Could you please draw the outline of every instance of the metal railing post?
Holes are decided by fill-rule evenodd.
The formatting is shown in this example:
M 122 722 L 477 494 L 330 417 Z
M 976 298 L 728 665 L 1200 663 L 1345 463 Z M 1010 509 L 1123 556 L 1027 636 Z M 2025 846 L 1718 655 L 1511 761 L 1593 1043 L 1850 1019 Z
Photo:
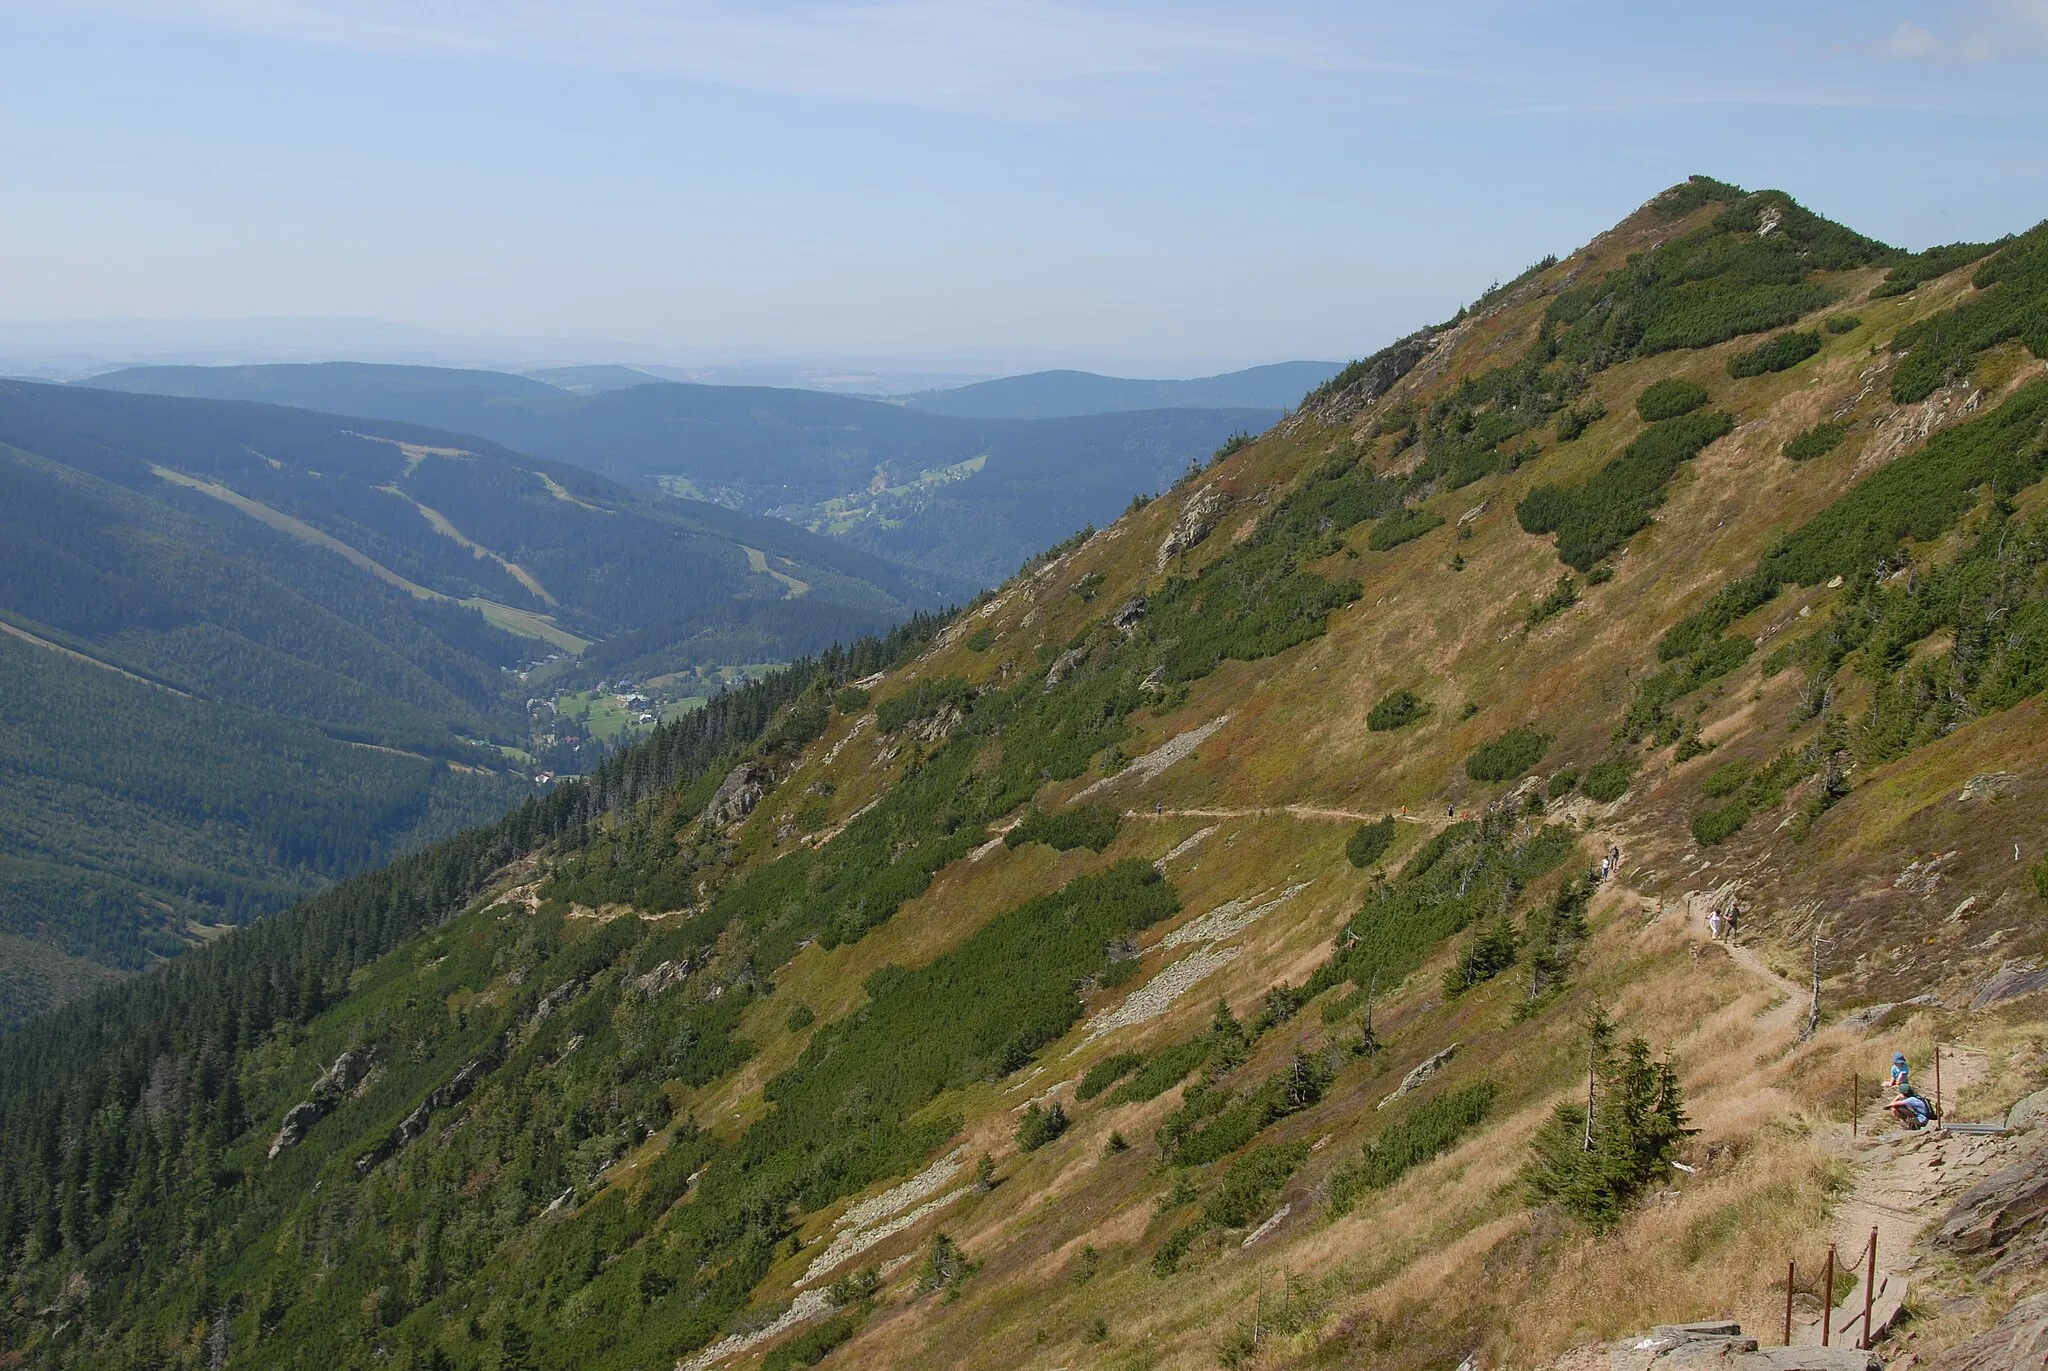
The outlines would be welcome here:
M 1871 1329 L 1875 1284 L 1878 1231 L 1874 1226 L 1870 1233 L 1866 1279 L 1866 1291 L 1864 1305 L 1862 1338 L 1860 1346 L 1864 1350 L 1869 1350 L 1872 1344 Z
M 1784 1316 L 1784 1332 L 1783 1337 L 1784 1345 L 1789 1347 L 1791 1343 L 1792 1311 L 1793 1298 L 1796 1275 L 1796 1259 L 1788 1262 Z
M 1836 1257 L 1835 1245 L 1830 1243 L 1825 1265 L 1821 1296 L 1823 1306 L 1821 1324 L 1821 1346 L 1827 1348 L 1830 1344 L 1832 1313 L 1832 1290 Z

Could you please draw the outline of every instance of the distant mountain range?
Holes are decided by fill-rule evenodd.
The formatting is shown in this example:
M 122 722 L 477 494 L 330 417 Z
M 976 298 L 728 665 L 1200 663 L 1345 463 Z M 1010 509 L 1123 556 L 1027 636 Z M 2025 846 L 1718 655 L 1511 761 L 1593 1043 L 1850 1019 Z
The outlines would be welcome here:
M 482 441 L 418 427 L 262 406 L 0 381 L 0 938 L 32 938 L 45 950 L 31 974 L 0 980 L 0 1025 L 113 967 L 138 969 L 212 925 L 238 923 L 293 902 L 333 879 L 500 812 L 532 790 L 527 687 L 512 669 L 585 645 L 594 668 L 788 660 L 965 596 L 969 587 L 901 569 L 785 522 L 627 488 L 576 466 L 519 456 Z
M 1291 361 L 1190 380 L 1136 380 L 1069 370 L 1044 371 L 900 397 L 905 403 L 930 413 L 979 418 L 1036 419 L 1173 408 L 1287 410 L 1343 368 L 1341 362 Z
M 1135 494 L 1162 489 L 1238 431 L 1259 432 L 1281 417 L 1283 406 L 1161 409 L 1037 419 L 969 417 L 814 391 L 649 382 L 616 389 L 626 368 L 563 368 L 534 377 L 466 369 L 326 363 L 302 365 L 133 368 L 93 378 L 91 387 L 151 394 L 269 402 L 342 415 L 426 424 L 751 513 L 771 514 L 957 584 L 993 585 L 1038 549 L 1118 514 Z M 1109 382 L 1114 387 L 1178 383 Z M 1288 383 L 1295 400 L 1307 386 Z

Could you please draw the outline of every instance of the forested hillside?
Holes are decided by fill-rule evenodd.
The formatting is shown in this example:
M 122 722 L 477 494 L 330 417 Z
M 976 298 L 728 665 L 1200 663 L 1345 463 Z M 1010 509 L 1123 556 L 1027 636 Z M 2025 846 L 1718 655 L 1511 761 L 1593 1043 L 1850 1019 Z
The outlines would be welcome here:
M 652 485 L 753 513 L 774 515 L 869 553 L 975 588 L 997 583 L 1039 549 L 1118 514 L 1136 494 L 1159 491 L 1238 432 L 1263 430 L 1280 416 L 1281 405 L 1110 413 L 1036 421 L 928 413 L 906 406 L 809 391 L 661 383 L 572 394 L 532 378 L 454 369 L 327 363 L 229 368 L 136 368 L 95 378 L 91 386 L 137 392 L 269 401 L 339 414 L 415 422 L 483 437 L 516 450 L 581 466 L 642 488 Z
M 134 972 L 221 927 L 284 908 L 335 879 L 494 816 L 532 790 L 527 687 L 515 669 L 613 638 L 668 663 L 784 660 L 938 603 L 940 588 L 778 522 L 627 491 L 579 469 L 453 446 L 447 437 L 399 426 L 342 422 L 285 409 L 10 384 L 0 388 L 0 812 L 0 930 L 67 957 Z M 0 1023 L 48 1000 L 75 979 L 32 959 L 0 989 Z
M 1977 1163 L 2021 1152 L 1939 1152 L 1868 1105 L 1890 1050 L 1947 1051 L 1949 1114 L 2003 1120 L 2042 1103 L 2048 744 L 2048 224 L 2002 242 L 1904 253 L 1811 213 L 1785 195 L 1693 178 L 1595 240 L 1332 378 L 1293 416 L 1095 534 L 1052 549 L 958 619 L 794 664 L 512 813 L 0 1040 L 0 1247 L 10 1267 L 4 1338 L 24 1367 L 798 1368 L 807 1366 L 1200 1368 L 1537 1366 L 1584 1344 L 1705 1318 L 1773 1328 L 1787 1298 L 1811 1342 L 1862 1299 L 1846 1258 L 1823 1290 L 1820 1254 L 1863 1243 L 1875 1154 Z M 1918 1222 L 1886 1230 L 1887 1349 L 1936 1359 L 2048 1285 L 2027 1188 L 2014 1180 L 2010 1241 L 1906 1249 Z M 1935 1220 L 1960 1191 L 1916 1190 Z

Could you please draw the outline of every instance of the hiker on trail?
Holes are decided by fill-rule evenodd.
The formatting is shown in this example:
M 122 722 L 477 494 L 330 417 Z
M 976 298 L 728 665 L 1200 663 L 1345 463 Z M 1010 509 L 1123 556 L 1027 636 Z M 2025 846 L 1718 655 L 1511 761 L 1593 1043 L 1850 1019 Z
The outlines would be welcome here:
M 1909 1077 L 1910 1073 L 1907 1059 L 1903 1053 L 1894 1053 L 1888 1083 L 1895 1092 L 1908 1093 L 1911 1089 Z
M 1736 935 L 1738 917 L 1740 910 L 1740 904 L 1732 900 L 1726 913 L 1725 924 L 1725 932 L 1728 940 L 1733 941 Z
M 1906 1129 L 1915 1130 L 1924 1127 L 1930 1122 L 1932 1111 L 1927 1101 L 1916 1094 L 1899 1093 L 1886 1105 Z
M 1707 921 L 1710 933 L 1710 938 L 1714 940 L 1720 940 L 1722 932 L 1722 916 L 1719 908 L 1715 907 L 1711 910 Z
M 1599 878 L 1603 883 L 1609 878 L 1610 866 L 1610 859 L 1604 857 L 1600 869 Z

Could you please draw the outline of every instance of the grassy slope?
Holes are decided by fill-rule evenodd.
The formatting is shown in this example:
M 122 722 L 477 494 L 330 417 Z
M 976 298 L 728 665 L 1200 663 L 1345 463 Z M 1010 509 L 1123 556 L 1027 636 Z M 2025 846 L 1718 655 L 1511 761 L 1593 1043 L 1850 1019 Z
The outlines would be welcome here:
M 986 1266 L 952 1307 L 920 1300 L 876 1323 L 844 1357 L 901 1364 L 1204 1366 L 1258 1296 L 1268 1309 L 1266 1365 L 1370 1353 L 1379 1365 L 1448 1364 L 1480 1341 L 1522 1358 L 1664 1320 L 1734 1312 L 1762 1325 L 1778 1252 L 1818 1250 L 1834 1172 L 1819 1150 L 1758 1129 L 1759 1117 L 1821 1117 L 1819 1070 L 1799 1060 L 1757 1073 L 1752 1061 L 1772 1041 L 1751 1016 L 1782 998 L 1721 960 L 1698 961 L 1672 915 L 1684 892 L 1744 874 L 1752 928 L 1791 940 L 1808 900 L 1859 893 L 1868 910 L 1844 918 L 1836 997 L 1875 998 L 1969 980 L 1993 960 L 1956 944 L 1889 954 L 1914 969 L 1875 974 L 1855 958 L 1980 889 L 1993 910 L 1969 927 L 1972 944 L 2003 928 L 2005 955 L 2042 941 L 2028 902 L 2008 844 L 2038 853 L 2048 825 L 2008 804 L 1992 827 L 1959 812 L 1953 798 L 1969 775 L 1995 764 L 2038 782 L 2048 764 L 2036 703 L 1984 721 L 1886 769 L 1828 817 L 1804 849 L 1756 833 L 1701 866 L 1685 827 L 1701 775 L 1734 756 L 1776 752 L 1792 679 L 1764 682 L 1755 663 L 1709 688 L 1702 730 L 1721 750 L 1680 766 L 1662 749 L 1619 805 L 1557 804 L 1628 851 L 1629 886 L 1600 900 L 1583 977 L 1566 1002 L 1529 1026 L 1509 1021 L 1515 987 L 1498 982 L 1446 1009 L 1435 1004 L 1435 962 L 1382 1008 L 1392 1061 L 1348 1070 L 1330 1101 L 1268 1135 L 1317 1141 L 1319 1155 L 1286 1189 L 1297 1215 L 1272 1238 L 1161 1284 L 1144 1261 L 1163 1233 L 1148 1148 L 1104 1159 L 1108 1131 L 1144 1139 L 1174 1099 L 1116 1110 L 1084 1105 L 1077 1128 L 942 1225 Z M 1625 362 L 1594 379 L 1610 417 L 1531 467 L 1432 500 L 1452 524 L 1388 554 L 1365 552 L 1362 527 L 1326 571 L 1364 578 L 1365 598 L 1335 616 L 1328 635 L 1272 662 L 1224 664 L 1126 754 L 1228 712 L 1230 724 L 1163 779 L 1120 795 L 1136 812 L 1293 806 L 1428 814 L 1493 793 L 1465 779 L 1458 762 L 1477 744 L 1526 719 L 1558 735 L 1543 770 L 1598 761 L 1638 679 L 1654 667 L 1656 635 L 1889 453 L 1904 416 L 1866 382 L 1876 343 L 1964 291 L 1966 271 L 1900 300 L 1857 301 L 1883 274 L 1874 268 L 1837 279 L 1865 322 L 1794 371 L 1730 382 L 1724 361 L 1744 343 Z M 1522 1143 L 1570 1077 L 1573 1009 L 1598 1000 L 1686 1061 L 1704 1152 L 1746 1151 L 1743 1165 L 1713 1167 L 1668 1210 L 1644 1215 L 1612 1243 L 1588 1242 L 1521 1208 L 1512 1191 Z M 1132 826 L 1108 855 L 1157 855 L 1205 823 L 1220 830 L 1170 871 L 1191 916 L 1231 897 L 1301 879 L 1315 892 L 1259 924 L 1242 955 L 1153 1024 L 1085 1046 L 990 1103 L 1012 1107 L 1115 1050 L 1143 1049 L 1197 1032 L 1217 994 L 1245 1006 L 1277 981 L 1302 979 L 1365 884 L 1340 853 L 1349 825 L 1294 817 L 1174 818 Z M 1524 640 L 1521 617 L 1559 572 L 1551 547 L 1516 527 L 1512 505 L 1534 481 L 1583 479 L 1639 432 L 1633 395 L 1667 375 L 1698 379 L 1740 426 L 1679 476 L 1655 527 L 1634 538 L 1612 581 Z M 1303 1218 L 1331 1164 L 1385 1124 L 1368 1109 L 1408 1065 L 1452 1041 L 1465 1043 L 1452 1083 L 1490 1076 L 1507 1084 L 1497 1123 L 1479 1138 L 1405 1180 L 1383 1203 L 1331 1224 Z M 919 670 L 987 679 L 999 661 L 1064 641 L 1098 608 L 1142 590 L 1178 499 L 1130 517 L 975 620 L 997 628 L 997 646 L 971 655 L 958 635 Z M 1002 850 L 941 886 L 870 943 L 798 957 L 784 986 L 853 986 L 867 967 L 923 949 L 1009 895 Z M 1193 560 L 1215 556 L 1275 483 L 1285 482 L 1337 436 L 1305 425 L 1266 438 L 1210 477 L 1239 503 Z M 1526 342 L 1539 300 L 1472 326 L 1441 372 L 1410 379 L 1424 397 Z M 1885 899 L 1890 877 L 1918 851 L 1977 848 L 1944 900 Z M 1859 430 L 1836 453 L 1802 468 L 1781 458 L 1783 442 L 1847 404 Z M 1386 736 L 1363 728 L 1371 703 L 1405 685 L 1437 705 L 1423 724 Z M 1262 1046 L 1252 1077 L 1329 1034 L 1312 1013 Z M 1590 256 L 1604 267 L 1668 229 L 1637 219 L 1604 239 Z M 1737 627 L 1759 635 L 1829 598 L 1823 590 L 1784 598 Z M 1992 397 L 2042 368 L 2020 353 L 1982 369 Z M 970 1149 L 1007 1152 L 1007 1107 L 967 1136 Z M 1081 1286 L 1066 1277 L 1083 1243 L 1104 1254 L 1099 1274 Z M 1090 573 L 1105 578 L 1093 607 L 1061 591 Z M 1469 541 L 1454 542 L 1457 518 L 1484 503 Z M 847 805 L 865 802 L 856 771 L 848 771 Z M 744 1081 L 720 1101 L 744 1108 Z
M 1967 270 L 1897 299 L 1866 303 L 1876 268 L 1836 280 L 1864 323 L 1791 372 L 1731 382 L 1724 363 L 1754 339 L 1627 362 L 1592 377 L 1609 417 L 1525 467 L 1430 499 L 1447 524 L 1389 552 L 1369 551 L 1365 524 L 1314 569 L 1363 584 L 1323 636 L 1264 662 L 1224 662 L 1164 713 L 1138 710 L 1126 757 L 1228 714 L 1190 759 L 1108 791 L 1132 817 L 1104 853 L 996 845 L 942 869 L 928 890 L 858 942 L 800 949 L 740 1020 L 754 1057 L 702 1086 L 666 1085 L 673 1107 L 728 1140 L 764 1116 L 763 1084 L 795 1063 L 818 1030 L 860 1008 L 865 980 L 885 964 L 927 965 L 1003 912 L 1128 857 L 1158 858 L 1204 829 L 1214 830 L 1166 867 L 1182 913 L 1141 935 L 1141 973 L 1117 991 L 1085 988 L 1084 1023 L 1176 959 L 1163 937 L 1224 902 L 1304 883 L 1303 892 L 1224 944 L 1240 952 L 1155 1020 L 1090 1041 L 1079 1026 L 1016 1075 L 950 1091 L 934 1104 L 964 1119 L 957 1145 L 995 1158 L 1000 1183 L 864 1253 L 887 1272 L 880 1306 L 829 1365 L 1206 1368 L 1230 1347 L 1238 1365 L 1450 1366 L 1471 1350 L 1518 1363 L 1658 1322 L 1729 1314 L 1767 1326 L 1784 1257 L 1818 1258 L 1840 1176 L 1822 1141 L 1842 1073 L 1878 1055 L 1838 1028 L 1788 1054 L 1795 1002 L 1715 950 L 1702 951 L 1682 915 L 1687 895 L 1740 881 L 1755 946 L 1792 972 L 1816 901 L 1833 910 L 1830 1004 L 1940 988 L 1949 1001 L 2003 958 L 2044 950 L 2038 910 L 2010 844 L 2038 857 L 2048 817 L 2022 801 L 1967 808 L 1954 798 L 1972 773 L 2010 770 L 2020 794 L 2048 780 L 2038 698 L 1866 774 L 1798 847 L 1769 815 L 1720 848 L 1698 850 L 1687 831 L 1705 774 L 1733 759 L 1766 759 L 1812 730 L 1787 731 L 1796 673 L 1764 677 L 1761 654 L 1681 704 L 1716 750 L 1686 763 L 1654 748 L 1622 801 L 1553 800 L 1547 819 L 1581 825 L 1586 851 L 1622 846 L 1624 879 L 1600 892 L 1570 989 L 1532 1018 L 1518 1019 L 1519 970 L 1444 1004 L 1439 981 L 1457 938 L 1399 986 L 1382 986 L 1374 1022 L 1390 1051 L 1340 1067 L 1322 1103 L 1269 1127 L 1259 1143 L 1308 1142 L 1310 1159 L 1274 1199 L 1288 1217 L 1250 1249 L 1240 1233 L 1204 1237 L 1170 1280 L 1153 1275 L 1150 1258 L 1181 1215 L 1154 1215 L 1174 1179 L 1156 1168 L 1150 1138 L 1180 1092 L 1143 1104 L 1069 1103 L 1075 1127 L 1029 1155 L 1012 1140 L 1019 1110 L 1114 1052 L 1153 1049 L 1200 1032 L 1220 995 L 1246 1016 L 1269 987 L 1306 979 L 1373 883 L 1343 856 L 1356 815 L 1408 809 L 1389 863 L 1409 856 L 1450 806 L 1473 810 L 1508 788 L 1471 782 L 1461 762 L 1478 745 L 1524 722 L 1555 735 L 1539 774 L 1604 758 L 1638 682 L 1657 668 L 1657 636 L 1898 447 L 1889 435 L 1959 418 L 1960 392 L 1895 411 L 1873 346 L 1965 290 Z M 1528 1138 L 1582 1069 L 1577 1016 L 1595 1002 L 1681 1060 L 1699 1136 L 1689 1148 L 1701 1171 L 1603 1238 L 1521 1205 L 1514 1180 Z M 1679 473 L 1658 516 L 1576 606 L 1525 634 L 1524 616 L 1561 571 L 1551 541 L 1523 533 L 1513 506 L 1534 483 L 1583 479 L 1640 432 L 1633 396 L 1670 375 L 1697 379 L 1738 427 Z M 1156 502 L 1013 584 L 872 693 L 951 675 L 984 685 L 1036 672 L 1092 620 L 1158 583 L 1153 557 L 1192 489 Z M 367 973 L 345 1006 L 273 1052 L 250 1108 L 270 1124 L 361 1025 L 442 1002 L 480 1027 L 512 1000 L 521 905 L 486 907 Z M 1487 1126 L 1339 1219 L 1320 1203 L 1331 1173 L 1411 1107 L 1375 1108 L 1413 1064 L 1454 1043 L 1460 1050 L 1434 1092 L 1491 1078 L 1502 1092 Z M 767 860 L 809 840 L 797 811 L 823 804 L 829 836 L 913 765 L 858 711 L 832 719 L 731 840 L 737 861 Z M 1520 352 L 1558 281 L 1614 266 L 1675 228 L 1641 213 L 1474 321 L 1395 390 L 1422 399 Z M 1216 560 L 1308 469 L 1343 442 L 1369 443 L 1370 409 L 1350 431 L 1290 423 L 1198 479 L 1233 497 L 1217 530 L 1175 569 Z M 1255 1082 L 1354 1027 L 1325 1024 L 1318 1002 L 1262 1037 L 1230 1083 Z M 846 1200 L 798 1217 L 799 1253 L 778 1245 L 753 1299 L 771 1312 L 833 1233 Z M 912 1264 L 941 1228 L 981 1265 L 950 1298 L 917 1294 Z M 574 1200 L 584 1216 L 660 1174 L 667 1137 L 657 1132 Z M 362 1101 L 383 1127 L 475 1045 L 466 1038 Z M 1788 592 L 1734 627 L 1764 639 L 1832 606 L 1827 589 Z M 1804 466 L 1781 457 L 1786 439 L 1846 406 L 1856 426 L 1848 443 Z M 1365 728 L 1372 703 L 1405 686 L 1435 706 L 1423 721 L 1392 734 Z M 2042 366 L 2013 349 L 1979 367 L 1985 407 Z M 364 1132 L 335 1117 L 290 1164 L 307 1178 Z M 1940 886 L 1922 895 L 1892 882 L 1917 854 L 1956 851 Z M 492 1344 L 455 1330 L 444 1340 L 461 1366 L 491 1366 Z M 488 1328 L 521 1309 L 500 1284 L 496 1296 L 462 1310 Z M 570 943 L 627 909 L 569 910 Z M 540 1233 L 507 1245 L 496 1268 L 511 1278 Z M 1051 784 L 1037 802 L 1053 808 L 1100 778 Z M 539 1316 L 567 1325 L 587 1315 L 574 1297 Z M 1920 1050 L 1937 1024 L 1921 1017 L 1899 1041 Z M 488 1127 L 500 1101 L 480 1093 L 469 1115 Z M 1967 923 L 1943 922 L 1967 892 L 1980 897 Z M 253 1288 L 268 1267 L 259 1246 L 242 1272 Z M 1072 1278 L 1085 1246 L 1099 1255 L 1086 1283 Z M 1944 1018 L 1941 1032 L 2013 1032 Z M 758 1365 L 770 1341 L 729 1364 Z M 1106 1154 L 1112 1129 L 1135 1146 Z

